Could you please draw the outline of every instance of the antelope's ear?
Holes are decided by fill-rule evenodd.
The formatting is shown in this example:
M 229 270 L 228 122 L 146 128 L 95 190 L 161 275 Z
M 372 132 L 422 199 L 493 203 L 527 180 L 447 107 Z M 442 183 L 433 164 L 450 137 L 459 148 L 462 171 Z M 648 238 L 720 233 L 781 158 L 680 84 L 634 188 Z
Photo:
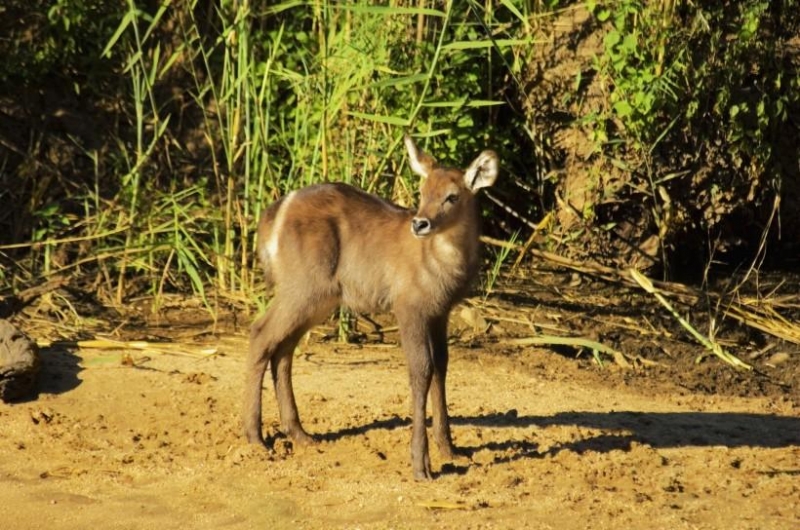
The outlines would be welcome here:
M 413 172 L 425 179 L 437 165 L 436 160 L 430 155 L 419 149 L 407 133 L 404 137 L 404 142 L 408 153 L 410 166 Z
M 498 175 L 499 167 L 499 161 L 497 155 L 494 151 L 488 150 L 482 152 L 469 166 L 465 171 L 464 176 L 465 184 L 469 190 L 475 193 L 480 189 L 491 186 L 495 181 Z

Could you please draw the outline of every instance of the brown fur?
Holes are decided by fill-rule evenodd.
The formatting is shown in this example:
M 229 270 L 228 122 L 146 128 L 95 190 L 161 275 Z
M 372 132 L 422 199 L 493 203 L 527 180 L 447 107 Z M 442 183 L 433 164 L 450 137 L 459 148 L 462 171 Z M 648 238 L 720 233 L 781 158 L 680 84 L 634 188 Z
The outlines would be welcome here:
M 252 325 L 244 408 L 245 433 L 249 441 L 263 443 L 261 428 L 261 400 L 263 377 L 269 363 L 278 402 L 282 429 L 298 443 L 313 441 L 300 424 L 291 381 L 292 355 L 297 343 L 304 334 L 341 304 L 361 312 L 392 311 L 398 319 L 402 345 L 408 360 L 413 402 L 412 463 L 415 478 L 431 478 L 425 423 L 426 400 L 429 389 L 433 407 L 433 436 L 445 457 L 453 457 L 445 392 L 447 361 L 447 322 L 450 309 L 464 296 L 478 268 L 479 214 L 473 192 L 494 182 L 498 162 L 493 152 L 483 152 L 467 171 L 439 167 L 433 158 L 420 152 L 409 138 L 405 139 L 413 169 L 425 177 L 421 186 L 421 201 L 417 214 L 345 184 L 319 184 L 292 193 L 270 206 L 259 221 L 257 250 L 270 284 L 274 286 L 274 296 L 268 311 Z

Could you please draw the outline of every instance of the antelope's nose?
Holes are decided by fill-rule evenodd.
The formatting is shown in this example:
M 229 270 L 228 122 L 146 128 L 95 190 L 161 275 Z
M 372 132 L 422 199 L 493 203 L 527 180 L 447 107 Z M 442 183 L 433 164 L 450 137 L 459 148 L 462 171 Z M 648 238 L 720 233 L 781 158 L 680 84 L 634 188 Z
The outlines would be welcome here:
M 419 237 L 423 237 L 427 235 L 431 232 L 431 223 L 429 219 L 425 218 L 420 218 L 416 217 L 412 219 L 412 232 L 415 236 Z

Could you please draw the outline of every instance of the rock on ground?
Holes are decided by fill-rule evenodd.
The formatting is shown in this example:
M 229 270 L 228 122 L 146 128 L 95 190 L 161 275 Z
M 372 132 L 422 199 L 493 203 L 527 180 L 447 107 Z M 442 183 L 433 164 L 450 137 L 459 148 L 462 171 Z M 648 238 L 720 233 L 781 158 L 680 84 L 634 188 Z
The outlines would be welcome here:
M 39 357 L 37 344 L 6 320 L 0 319 L 0 398 L 5 402 L 20 400 L 32 394 L 35 390 L 39 368 Z

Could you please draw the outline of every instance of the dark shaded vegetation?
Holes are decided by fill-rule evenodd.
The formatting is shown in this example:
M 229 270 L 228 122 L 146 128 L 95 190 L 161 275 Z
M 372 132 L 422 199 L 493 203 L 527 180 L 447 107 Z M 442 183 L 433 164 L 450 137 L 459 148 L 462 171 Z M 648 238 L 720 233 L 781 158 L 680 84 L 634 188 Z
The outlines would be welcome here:
M 710 272 L 763 267 L 796 269 L 800 231 L 800 113 L 800 8 L 795 0 L 728 2 L 513 2 L 486 10 L 486 4 L 426 2 L 281 4 L 266 6 L 239 1 L 172 3 L 82 0 L 8 1 L 0 9 L 0 154 L 0 285 L 5 296 L 57 274 L 70 277 L 76 288 L 94 293 L 98 303 L 119 304 L 133 296 L 183 292 L 248 300 L 261 276 L 251 270 L 252 229 L 263 206 L 287 190 L 319 180 L 348 181 L 412 206 L 415 186 L 397 148 L 404 128 L 419 134 L 422 145 L 457 166 L 488 145 L 499 152 L 509 178 L 486 204 L 488 234 L 504 240 L 513 237 L 576 258 L 622 267 L 635 266 L 672 278 L 698 281 Z

